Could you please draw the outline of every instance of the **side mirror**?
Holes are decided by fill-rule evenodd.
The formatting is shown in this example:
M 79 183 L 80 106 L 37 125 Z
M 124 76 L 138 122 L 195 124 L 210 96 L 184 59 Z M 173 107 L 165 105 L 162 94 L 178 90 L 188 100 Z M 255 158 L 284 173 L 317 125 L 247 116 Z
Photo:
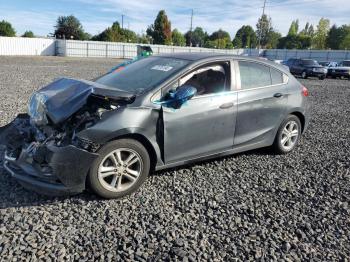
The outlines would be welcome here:
M 164 106 L 176 109 L 182 108 L 181 107 L 185 102 L 189 100 L 194 96 L 196 95 L 197 91 L 198 90 L 194 87 L 189 85 L 184 85 L 179 87 L 175 92 L 175 90 L 171 90 L 166 94 L 164 98 L 158 101 L 155 102 L 162 105 Z

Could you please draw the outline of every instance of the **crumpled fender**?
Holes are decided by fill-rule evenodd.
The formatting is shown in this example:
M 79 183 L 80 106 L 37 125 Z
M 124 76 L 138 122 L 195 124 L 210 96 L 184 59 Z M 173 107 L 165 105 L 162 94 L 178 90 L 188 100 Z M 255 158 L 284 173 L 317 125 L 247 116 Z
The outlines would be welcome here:
M 128 135 L 141 135 L 150 143 L 157 157 L 157 162 L 162 163 L 163 140 L 162 135 L 163 129 L 161 125 L 160 112 L 152 108 L 144 107 L 137 108 L 129 107 L 123 107 L 115 111 L 106 112 L 103 116 L 101 120 L 97 122 L 94 126 L 88 128 L 76 134 L 77 137 L 89 141 L 100 144 L 104 144 L 121 136 Z

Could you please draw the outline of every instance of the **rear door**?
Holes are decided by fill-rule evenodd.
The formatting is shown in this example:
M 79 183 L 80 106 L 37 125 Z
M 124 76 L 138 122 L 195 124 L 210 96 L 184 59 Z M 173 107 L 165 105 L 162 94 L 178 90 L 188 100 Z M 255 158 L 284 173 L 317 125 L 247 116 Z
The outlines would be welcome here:
M 235 81 L 235 77 L 232 73 L 230 60 L 221 62 L 227 65 L 225 76 L 225 88 L 220 90 L 220 86 L 223 82 L 220 78 L 219 74 L 215 77 L 215 72 L 210 71 L 209 76 L 202 76 L 207 72 L 202 69 L 216 64 L 204 65 L 194 70 L 197 74 L 186 75 L 182 78 L 186 83 L 196 87 L 198 91 L 198 95 L 194 97 L 185 104 L 179 109 L 175 109 L 163 107 L 164 137 L 164 151 L 165 163 L 169 163 L 181 161 L 208 155 L 227 150 L 233 148 L 233 138 L 235 127 L 237 104 L 237 91 L 232 91 Z M 213 77 L 218 80 L 219 85 L 215 85 L 211 76 Z M 202 78 L 206 81 L 198 81 Z
M 251 61 L 238 61 L 240 83 L 241 83 L 238 93 L 238 104 L 234 143 L 235 147 L 260 143 L 264 144 L 273 141 L 276 128 L 283 119 L 286 109 L 286 105 L 288 101 L 288 92 L 286 84 L 288 77 L 280 71 L 265 64 Z

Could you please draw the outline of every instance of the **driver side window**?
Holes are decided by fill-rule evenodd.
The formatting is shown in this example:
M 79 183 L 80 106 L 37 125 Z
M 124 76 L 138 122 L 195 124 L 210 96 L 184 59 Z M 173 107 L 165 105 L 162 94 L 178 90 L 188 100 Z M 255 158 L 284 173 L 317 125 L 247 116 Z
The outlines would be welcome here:
M 184 76 L 167 88 L 167 92 L 171 89 L 177 90 L 180 86 L 187 85 L 191 86 L 197 89 L 196 96 L 218 93 L 230 90 L 230 66 L 229 62 L 220 62 L 218 63 L 213 63 L 208 65 L 202 66 L 189 73 Z

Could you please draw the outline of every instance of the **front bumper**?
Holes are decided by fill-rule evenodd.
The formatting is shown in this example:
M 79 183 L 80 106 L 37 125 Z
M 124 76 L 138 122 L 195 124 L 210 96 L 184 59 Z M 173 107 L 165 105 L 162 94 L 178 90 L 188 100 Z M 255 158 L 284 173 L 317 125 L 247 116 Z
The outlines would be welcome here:
M 326 73 L 324 72 L 318 72 L 312 71 L 308 71 L 307 74 L 308 76 L 315 77 L 326 77 Z
M 5 152 L 4 167 L 22 186 L 30 190 L 43 194 L 53 196 L 71 195 L 81 193 L 85 188 L 86 177 L 91 164 L 98 155 L 78 148 L 72 145 L 63 147 L 49 146 L 46 147 L 45 155 L 46 161 L 45 166 L 36 162 L 34 159 L 32 154 L 26 149 L 22 149 L 22 150 L 18 157 L 14 157 Z

